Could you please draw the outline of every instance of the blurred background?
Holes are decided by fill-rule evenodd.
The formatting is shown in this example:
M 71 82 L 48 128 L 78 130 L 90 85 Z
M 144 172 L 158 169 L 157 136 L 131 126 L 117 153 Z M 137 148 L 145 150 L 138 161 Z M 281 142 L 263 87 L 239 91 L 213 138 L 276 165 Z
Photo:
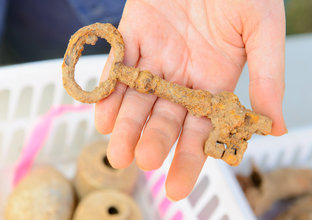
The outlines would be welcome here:
M 287 35 L 291 35 L 303 33 L 307 33 L 312 32 L 312 1 L 310 0 L 287 0 L 285 1 L 286 11 L 286 22 L 287 20 L 286 26 L 286 33 Z
M 96 22 L 111 23 L 116 26 L 118 25 L 126 0 L 91 0 L 87 1 L 81 0 L 57 0 L 53 1 L 43 0 L 0 0 L 0 64 L 4 65 L 11 64 L 56 58 L 60 58 L 64 55 L 70 36 L 76 31 L 83 26 L 91 24 Z M 91 54 L 108 53 L 110 47 L 104 40 L 99 42 L 98 47 L 88 47 L 84 54 Z

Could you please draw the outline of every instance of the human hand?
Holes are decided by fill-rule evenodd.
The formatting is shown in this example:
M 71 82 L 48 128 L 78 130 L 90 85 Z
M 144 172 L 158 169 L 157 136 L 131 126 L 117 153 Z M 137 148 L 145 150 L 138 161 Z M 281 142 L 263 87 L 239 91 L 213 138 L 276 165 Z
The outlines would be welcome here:
M 196 89 L 201 89 L 216 93 L 223 91 L 233 91 L 247 59 L 250 75 L 250 100 L 254 111 L 270 117 L 273 121 L 272 135 L 280 135 L 286 132 L 282 111 L 282 103 L 284 88 L 284 59 L 285 25 L 283 0 L 266 0 L 262 1 L 238 0 L 231 1 L 223 0 L 200 0 L 196 1 L 186 0 L 128 0 L 125 7 L 119 30 L 123 36 L 125 43 L 125 64 L 147 70 L 172 82 Z M 211 123 L 206 117 L 198 118 L 190 114 L 181 106 L 149 94 L 142 94 L 119 83 L 111 95 L 96 104 L 95 123 L 98 131 L 104 134 L 112 133 L 108 149 L 108 157 L 112 167 L 121 168 L 127 167 L 136 157 L 136 162 L 141 169 L 148 170 L 156 169 L 160 167 L 182 130 L 168 175 L 166 183 L 167 196 L 173 200 L 178 200 L 187 196 L 191 191 L 206 159 L 203 149 L 204 143 L 211 130 Z M 111 54 L 105 66 L 101 80 L 105 79 L 108 75 L 113 54 Z

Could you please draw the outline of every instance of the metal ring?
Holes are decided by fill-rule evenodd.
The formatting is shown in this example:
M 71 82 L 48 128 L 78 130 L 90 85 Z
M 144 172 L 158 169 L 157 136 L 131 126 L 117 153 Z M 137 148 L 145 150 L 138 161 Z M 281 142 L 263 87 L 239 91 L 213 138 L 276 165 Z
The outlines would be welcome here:
M 112 90 L 113 91 L 117 81 L 117 75 L 112 71 L 110 71 L 108 79 L 105 81 L 100 83 L 94 90 L 89 92 L 84 90 L 76 83 L 75 78 L 75 65 L 77 64 L 78 60 L 82 53 L 85 44 L 95 45 L 95 44 L 99 37 L 107 40 L 111 45 L 114 53 L 114 57 L 113 66 L 117 63 L 122 62 L 124 57 L 124 43 L 121 35 L 115 27 L 110 24 L 96 23 L 91 25 L 84 27 L 77 31 L 71 38 L 64 56 L 64 60 L 62 66 L 62 73 L 63 85 L 66 90 L 70 96 L 79 101 L 85 103 L 95 103 L 111 94 Z

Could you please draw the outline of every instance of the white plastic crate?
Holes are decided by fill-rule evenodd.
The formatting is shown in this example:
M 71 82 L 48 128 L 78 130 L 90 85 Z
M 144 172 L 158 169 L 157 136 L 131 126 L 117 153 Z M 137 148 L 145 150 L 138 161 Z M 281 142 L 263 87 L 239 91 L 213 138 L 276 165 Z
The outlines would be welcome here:
M 18 159 L 23 145 L 29 138 L 40 117 L 44 114 L 53 106 L 59 106 L 65 104 L 82 105 L 68 96 L 62 86 L 61 75 L 61 60 L 46 61 L 5 67 L 0 68 L 0 175 L 0 215 L 8 194 L 11 189 L 11 183 L 15 165 Z M 161 169 L 154 171 L 142 173 L 134 195 L 144 213 L 144 219 L 151 220 L 155 219 L 174 220 L 184 219 L 189 220 L 204 220 L 208 219 L 219 220 L 256 219 L 253 214 L 234 176 L 234 171 L 221 161 L 209 158 L 205 164 L 203 170 L 191 195 L 184 200 L 174 203 L 167 200 L 165 196 L 164 182 L 173 154 L 171 152 Z M 76 158 L 82 147 L 89 142 L 102 138 L 108 138 L 96 132 L 94 126 L 94 114 L 92 110 L 78 112 L 66 113 L 57 117 L 53 121 L 51 129 L 43 147 L 36 159 L 36 163 L 52 163 L 68 177 L 74 176 Z M 308 160 L 312 158 L 312 128 L 301 131 L 278 138 L 269 137 L 253 139 L 250 143 L 246 156 L 241 166 L 234 170 L 239 172 L 246 170 L 248 159 L 252 157 L 259 166 L 267 168 L 272 168 L 276 166 L 276 161 L 283 165 L 296 164 L 302 163 L 306 165 Z M 80 58 L 77 67 L 77 81 L 85 89 L 92 89 L 96 84 L 106 60 L 106 56 L 89 56 Z M 292 153 L 298 151 L 297 143 L 303 151 L 297 154 Z M 283 158 L 278 157 L 282 151 Z M 297 155 L 295 160 L 292 155 Z

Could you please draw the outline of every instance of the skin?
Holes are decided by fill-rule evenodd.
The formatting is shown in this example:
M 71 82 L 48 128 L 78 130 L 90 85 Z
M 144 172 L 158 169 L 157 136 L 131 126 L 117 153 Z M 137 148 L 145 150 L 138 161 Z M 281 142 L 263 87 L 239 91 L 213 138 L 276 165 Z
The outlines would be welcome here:
M 265 0 L 261 1 L 251 0 L 195 0 L 128 0 L 118 29 L 121 33 L 124 39 L 126 47 L 124 64 L 145 69 L 170 81 L 196 89 L 203 89 L 215 93 L 234 90 L 244 65 L 248 61 L 250 76 L 249 88 L 251 105 L 254 111 L 270 117 L 273 121 L 272 135 L 281 135 L 287 132 L 282 113 L 282 103 L 284 91 L 284 63 L 285 23 L 284 6 L 282 0 Z M 112 166 L 116 168 L 124 168 L 130 165 L 135 157 L 139 167 L 144 170 L 152 170 L 160 167 L 181 132 L 175 153 L 166 182 L 166 190 L 168 198 L 175 201 L 185 198 L 191 191 L 199 175 L 206 158 L 203 149 L 204 143 L 211 129 L 211 122 L 206 118 L 198 118 L 187 113 L 183 107 L 149 94 L 142 94 L 122 84 L 118 84 L 115 91 L 107 98 L 97 103 L 95 111 L 95 124 L 98 131 L 104 134 L 112 133 L 108 149 L 108 158 Z M 101 81 L 107 78 L 113 54 L 111 53 L 102 75 Z

